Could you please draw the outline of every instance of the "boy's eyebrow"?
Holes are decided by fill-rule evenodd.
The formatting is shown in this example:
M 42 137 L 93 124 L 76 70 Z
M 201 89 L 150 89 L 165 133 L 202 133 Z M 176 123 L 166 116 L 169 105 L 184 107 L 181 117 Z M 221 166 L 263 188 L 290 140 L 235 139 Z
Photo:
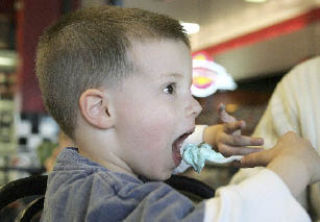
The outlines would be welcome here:
M 165 76 L 166 79 L 166 77 L 173 78 L 171 77 L 181 79 L 185 76 L 183 74 L 179 73 L 165 73 L 162 75 Z M 190 87 L 192 84 L 192 78 L 190 78 L 189 83 Z
M 184 75 L 180 73 L 165 73 L 162 75 L 170 77 L 174 77 L 183 78 Z

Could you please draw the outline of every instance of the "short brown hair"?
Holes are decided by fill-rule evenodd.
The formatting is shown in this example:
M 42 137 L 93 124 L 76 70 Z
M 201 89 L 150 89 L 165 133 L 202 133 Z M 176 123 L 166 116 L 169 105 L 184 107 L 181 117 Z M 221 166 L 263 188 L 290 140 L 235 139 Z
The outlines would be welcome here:
M 82 92 L 89 88 L 97 88 L 107 81 L 111 82 L 121 80 L 132 69 L 132 65 L 127 57 L 127 51 L 130 47 L 130 39 L 134 38 L 142 41 L 147 38 L 167 38 L 181 40 L 189 47 L 189 42 L 188 38 L 179 22 L 166 16 L 139 9 L 133 9 L 108 6 L 83 9 L 77 11 L 63 17 L 55 24 L 47 29 L 40 38 L 37 50 L 36 67 L 36 72 L 40 85 L 45 106 L 63 130 L 69 137 L 74 138 L 74 134 L 78 112 L 78 101 Z

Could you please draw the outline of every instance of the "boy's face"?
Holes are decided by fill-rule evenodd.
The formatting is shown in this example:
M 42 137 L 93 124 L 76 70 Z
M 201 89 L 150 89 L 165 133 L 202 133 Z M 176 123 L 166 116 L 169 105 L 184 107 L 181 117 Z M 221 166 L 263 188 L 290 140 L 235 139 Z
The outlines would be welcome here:
M 195 119 L 201 111 L 201 108 L 197 101 L 193 98 L 190 91 L 192 70 L 192 66 L 190 52 L 188 48 L 183 42 L 173 40 L 164 39 L 160 40 L 152 40 L 143 42 L 137 41 L 133 41 L 132 47 L 129 51 L 129 57 L 134 65 L 135 69 L 123 82 L 121 89 L 118 90 L 114 98 L 116 114 L 115 123 L 115 128 L 119 149 L 117 149 L 117 154 L 135 174 L 144 176 L 151 179 L 162 180 L 166 179 L 170 176 L 173 169 L 178 166 L 181 160 L 180 151 L 181 145 L 185 138 L 194 131 L 195 123 Z

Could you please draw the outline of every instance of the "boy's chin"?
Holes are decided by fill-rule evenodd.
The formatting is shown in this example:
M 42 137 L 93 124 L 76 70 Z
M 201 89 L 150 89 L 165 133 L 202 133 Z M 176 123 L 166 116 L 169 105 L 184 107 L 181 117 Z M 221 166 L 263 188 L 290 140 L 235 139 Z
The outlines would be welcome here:
M 167 171 L 169 172 L 156 173 L 158 174 L 150 175 L 146 176 L 148 179 L 156 181 L 164 181 L 170 178 L 172 174 L 172 171 Z

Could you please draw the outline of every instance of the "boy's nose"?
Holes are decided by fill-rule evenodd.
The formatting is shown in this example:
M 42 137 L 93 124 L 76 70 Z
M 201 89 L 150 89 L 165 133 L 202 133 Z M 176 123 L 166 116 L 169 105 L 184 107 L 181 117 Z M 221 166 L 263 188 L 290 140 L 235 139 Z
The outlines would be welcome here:
M 188 107 L 188 116 L 190 115 L 194 116 L 195 119 L 198 115 L 199 115 L 202 110 L 202 108 L 197 100 L 192 97 L 191 97 L 189 106 Z

